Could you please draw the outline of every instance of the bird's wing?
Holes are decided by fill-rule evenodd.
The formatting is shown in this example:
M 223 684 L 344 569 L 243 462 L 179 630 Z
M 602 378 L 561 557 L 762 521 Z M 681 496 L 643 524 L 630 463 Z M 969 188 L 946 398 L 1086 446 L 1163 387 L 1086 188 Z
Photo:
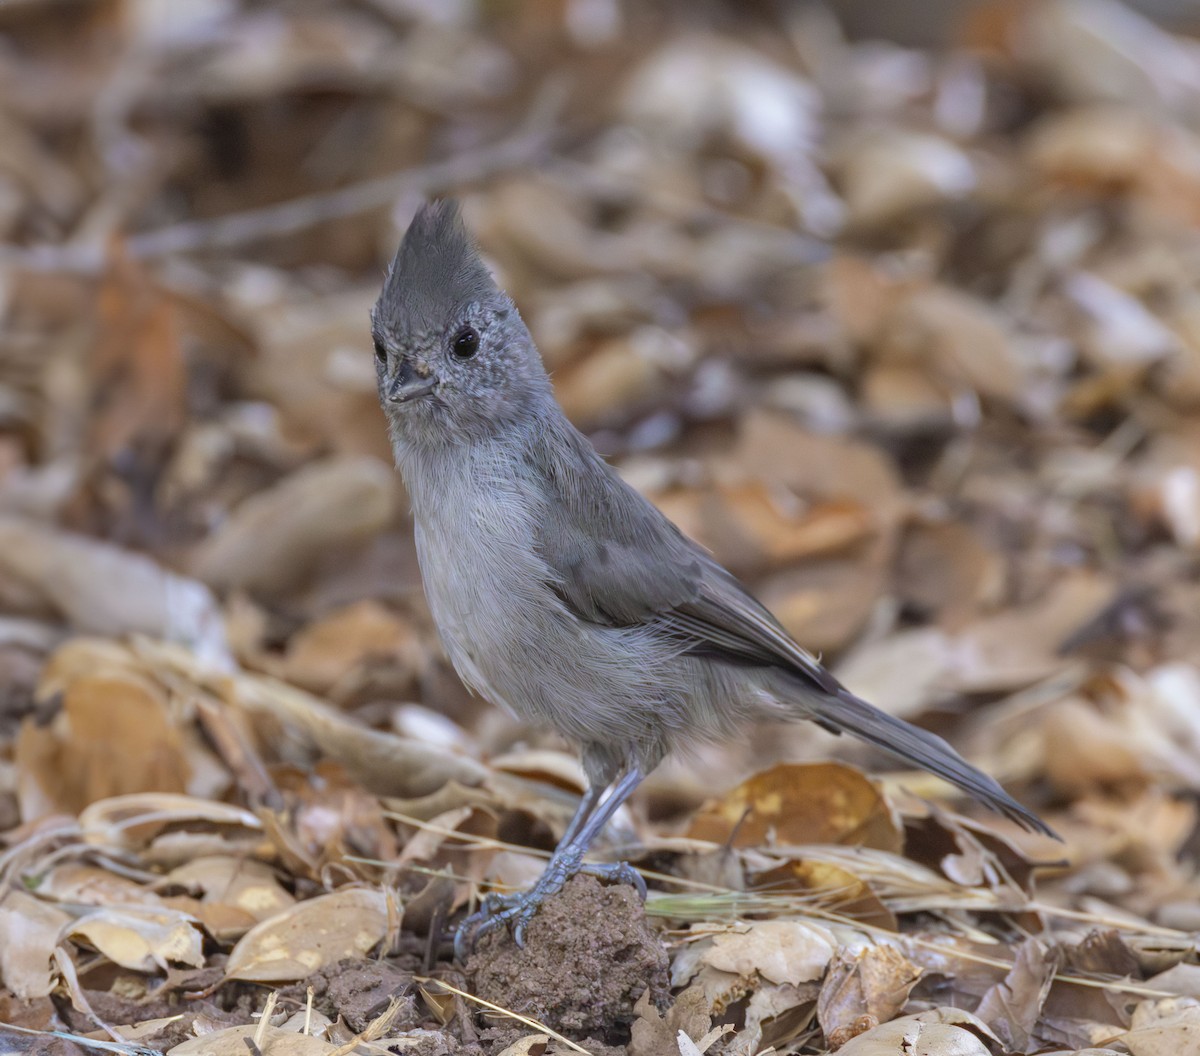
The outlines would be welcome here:
M 849 732 L 940 776 L 1029 829 L 1054 835 L 1035 814 L 1013 800 L 995 780 L 966 761 L 944 739 L 885 713 L 847 690 L 817 659 L 794 642 L 777 620 L 716 562 L 619 477 L 571 427 L 565 426 L 561 443 L 539 444 L 533 460 L 546 503 L 536 539 L 539 551 L 554 578 L 551 585 L 565 605 L 581 620 L 608 626 L 654 625 L 678 640 L 689 651 L 730 662 L 779 668 L 795 680 L 797 713 L 834 732 Z
M 552 585 L 565 605 L 580 619 L 607 626 L 632 626 L 652 623 L 683 642 L 690 649 L 734 661 L 786 667 L 829 694 L 841 687 L 817 659 L 796 644 L 773 616 L 699 546 L 685 537 L 661 512 L 622 480 L 572 429 L 562 437 L 569 443 L 539 446 L 537 471 L 548 500 L 538 533 L 539 553 L 557 579 Z M 550 452 L 570 449 L 573 457 L 555 458 Z

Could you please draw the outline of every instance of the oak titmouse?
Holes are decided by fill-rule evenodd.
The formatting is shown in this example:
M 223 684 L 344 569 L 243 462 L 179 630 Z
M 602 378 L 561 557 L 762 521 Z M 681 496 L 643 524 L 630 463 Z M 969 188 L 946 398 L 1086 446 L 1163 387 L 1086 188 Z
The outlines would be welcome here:
M 491 898 L 458 932 L 459 956 L 479 934 L 507 924 L 517 940 L 540 903 L 580 870 L 643 885 L 629 866 L 584 864 L 582 854 L 618 807 L 673 746 L 701 740 L 722 741 L 756 718 L 808 719 L 833 732 L 849 732 L 939 776 L 1030 829 L 1050 833 L 1045 824 L 937 736 L 888 715 L 850 693 L 727 572 L 613 471 L 563 415 L 530 335 L 511 299 L 493 283 L 453 204 L 442 200 L 421 208 L 404 237 L 372 315 L 378 386 L 397 461 L 411 498 L 418 555 L 428 602 L 448 655 L 467 686 L 530 722 L 548 724 L 579 745 L 589 788 L 543 875 L 527 894 Z

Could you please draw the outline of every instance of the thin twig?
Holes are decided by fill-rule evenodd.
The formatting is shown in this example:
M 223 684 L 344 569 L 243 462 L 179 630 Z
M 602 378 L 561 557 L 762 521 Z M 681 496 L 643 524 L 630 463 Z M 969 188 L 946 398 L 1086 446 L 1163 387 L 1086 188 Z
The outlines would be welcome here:
M 386 206 L 404 194 L 425 194 L 530 164 L 545 152 L 554 136 L 556 119 L 566 99 L 566 84 L 556 77 L 541 88 L 524 120 L 511 134 L 494 143 L 449 158 L 355 183 L 334 191 L 313 193 L 269 206 L 241 211 L 210 219 L 188 221 L 129 236 L 124 243 L 124 254 L 131 259 L 148 260 L 205 249 L 229 248 L 302 231 L 319 224 Z M 0 246 L 0 263 L 32 271 L 94 273 L 102 268 L 107 248 L 94 244 L 41 245 L 25 247 Z
M 0 1031 L 10 1031 L 24 1034 L 64 1040 L 76 1045 L 103 1051 L 119 1053 L 123 1056 L 163 1056 L 162 1050 L 137 1044 L 133 1042 L 124 1043 L 108 1042 L 62 1031 L 40 1030 L 0 1021 Z M 181 1014 L 170 1018 L 173 1022 L 183 1018 Z

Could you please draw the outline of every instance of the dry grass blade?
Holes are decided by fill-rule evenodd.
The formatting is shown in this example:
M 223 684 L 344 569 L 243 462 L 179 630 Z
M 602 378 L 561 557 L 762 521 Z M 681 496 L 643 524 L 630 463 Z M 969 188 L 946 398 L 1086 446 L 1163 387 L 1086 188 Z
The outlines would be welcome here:
M 161 1050 L 136 1044 L 132 1042 L 117 1042 L 92 1039 L 65 1032 L 38 1030 L 8 1023 L 0 1022 L 0 1031 L 6 1031 L 46 1038 L 56 1038 L 84 1048 L 102 1051 L 120 1053 L 124 1056 L 165 1056 Z

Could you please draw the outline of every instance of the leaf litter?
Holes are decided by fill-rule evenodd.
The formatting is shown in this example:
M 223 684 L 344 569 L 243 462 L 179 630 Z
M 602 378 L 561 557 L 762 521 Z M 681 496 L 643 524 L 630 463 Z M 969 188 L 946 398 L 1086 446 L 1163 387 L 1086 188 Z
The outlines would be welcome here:
M 602 0 L 489 5 L 26 3 L 0 11 L 0 131 L 0 724 L 0 1034 L 17 1051 L 311 1054 L 738 1056 L 786 1052 L 1000 1056 L 1008 1053 L 1187 1054 L 1200 1036 L 1197 868 L 1200 412 L 1199 21 L 1185 4 L 1156 4 L 1162 24 L 1118 0 L 982 1 L 951 23 L 904 2 L 911 44 L 819 5 L 714 17 Z M 569 818 L 581 779 L 569 747 L 468 697 L 442 657 L 422 596 L 405 503 L 375 399 L 366 316 L 391 250 L 419 198 L 456 192 L 487 256 L 531 323 L 568 411 L 624 474 L 754 588 L 798 638 L 879 705 L 946 736 L 1047 818 L 1065 842 L 1036 839 L 957 800 L 943 784 L 813 729 L 771 727 L 667 763 L 615 819 L 598 855 L 631 858 L 652 887 L 644 912 L 628 892 L 577 879 L 533 922 L 525 952 L 497 936 L 455 967 L 445 932 L 485 892 L 528 884 Z

